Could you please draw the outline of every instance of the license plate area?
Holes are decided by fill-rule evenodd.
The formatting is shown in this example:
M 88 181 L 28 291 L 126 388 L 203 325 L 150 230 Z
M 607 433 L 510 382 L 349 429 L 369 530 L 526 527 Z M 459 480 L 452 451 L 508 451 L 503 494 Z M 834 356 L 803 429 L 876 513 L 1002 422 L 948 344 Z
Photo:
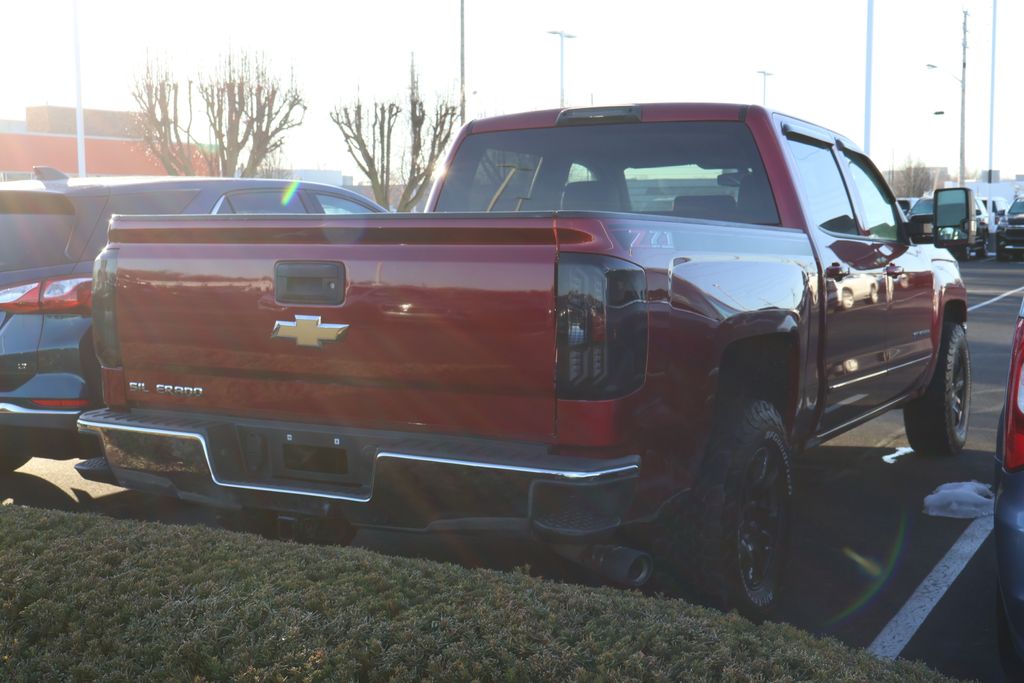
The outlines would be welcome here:
M 333 446 L 321 446 L 306 444 L 283 443 L 280 462 L 282 475 L 291 479 L 324 482 L 348 482 L 348 457 L 346 449 Z
M 334 490 L 360 487 L 369 483 L 372 477 L 372 460 L 365 446 L 352 438 L 324 430 L 286 430 L 267 428 L 238 427 L 239 454 L 239 480 L 277 487 L 291 487 Z

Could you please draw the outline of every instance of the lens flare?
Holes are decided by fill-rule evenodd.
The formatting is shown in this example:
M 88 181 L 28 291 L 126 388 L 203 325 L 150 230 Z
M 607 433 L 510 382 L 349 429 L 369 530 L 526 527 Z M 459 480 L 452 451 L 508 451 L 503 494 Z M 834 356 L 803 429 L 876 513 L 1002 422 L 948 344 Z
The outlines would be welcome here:
M 824 623 L 828 626 L 833 626 L 865 607 L 875 596 L 879 594 L 893 573 L 904 544 L 907 524 L 907 514 L 903 510 L 900 517 L 900 522 L 896 535 L 883 567 L 873 560 L 864 557 L 849 548 L 844 548 L 843 553 L 861 569 L 863 573 L 873 579 L 867 587 L 854 601 L 851 605 Z
M 289 184 L 283 193 L 281 199 L 281 206 L 287 206 L 291 202 L 299 187 L 300 182 L 297 178 Z

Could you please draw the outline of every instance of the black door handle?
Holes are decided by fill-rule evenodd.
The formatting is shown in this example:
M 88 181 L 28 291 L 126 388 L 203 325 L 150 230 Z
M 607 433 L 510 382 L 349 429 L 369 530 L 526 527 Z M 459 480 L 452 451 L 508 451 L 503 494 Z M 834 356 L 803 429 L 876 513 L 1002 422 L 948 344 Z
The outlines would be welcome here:
M 275 267 L 275 298 L 280 303 L 338 305 L 344 301 L 345 269 L 343 263 L 331 262 L 278 262 Z

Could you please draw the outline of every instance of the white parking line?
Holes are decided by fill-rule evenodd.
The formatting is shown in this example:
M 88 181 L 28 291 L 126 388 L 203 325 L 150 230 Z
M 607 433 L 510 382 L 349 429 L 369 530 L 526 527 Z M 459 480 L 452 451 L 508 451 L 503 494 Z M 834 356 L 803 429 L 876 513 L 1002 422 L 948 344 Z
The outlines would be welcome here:
M 868 652 L 879 658 L 896 659 L 942 597 L 989 535 L 993 528 L 994 517 L 989 515 L 974 520 L 918 587 L 900 610 L 878 635 L 868 648 Z
M 996 302 L 1016 293 L 1024 291 L 1024 285 L 1013 290 L 1007 291 L 997 296 L 979 303 L 967 308 L 968 312 L 978 309 Z
M 921 583 L 900 610 L 881 631 L 868 648 L 868 652 L 879 658 L 896 659 L 952 584 L 992 531 L 994 520 L 993 516 L 986 516 L 975 520 L 971 523 L 946 554 Z M 1024 285 L 971 306 L 966 310 L 973 311 L 997 302 L 1016 293 L 1024 292 Z

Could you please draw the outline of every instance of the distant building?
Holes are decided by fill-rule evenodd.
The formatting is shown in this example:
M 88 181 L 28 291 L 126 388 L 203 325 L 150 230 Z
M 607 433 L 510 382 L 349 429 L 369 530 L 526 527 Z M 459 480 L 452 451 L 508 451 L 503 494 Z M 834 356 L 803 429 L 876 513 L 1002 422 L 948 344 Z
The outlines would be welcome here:
M 962 186 L 972 189 L 978 197 L 1000 197 L 1008 201 L 1012 201 L 1016 198 L 1024 195 L 1024 176 L 1017 175 L 1015 181 L 1000 181 L 1000 173 L 997 169 L 992 171 L 993 183 L 986 182 L 988 175 L 988 170 L 978 173 L 978 178 L 965 181 Z M 954 181 L 947 181 L 944 187 L 956 187 L 959 185 Z
M 75 109 L 70 107 L 39 106 L 26 108 L 25 121 L 0 120 L 0 180 L 31 178 L 33 166 L 50 166 L 72 176 L 77 174 L 78 166 L 75 116 Z M 133 113 L 86 109 L 83 113 L 84 120 L 86 169 L 87 175 L 167 175 L 161 163 L 147 154 Z

